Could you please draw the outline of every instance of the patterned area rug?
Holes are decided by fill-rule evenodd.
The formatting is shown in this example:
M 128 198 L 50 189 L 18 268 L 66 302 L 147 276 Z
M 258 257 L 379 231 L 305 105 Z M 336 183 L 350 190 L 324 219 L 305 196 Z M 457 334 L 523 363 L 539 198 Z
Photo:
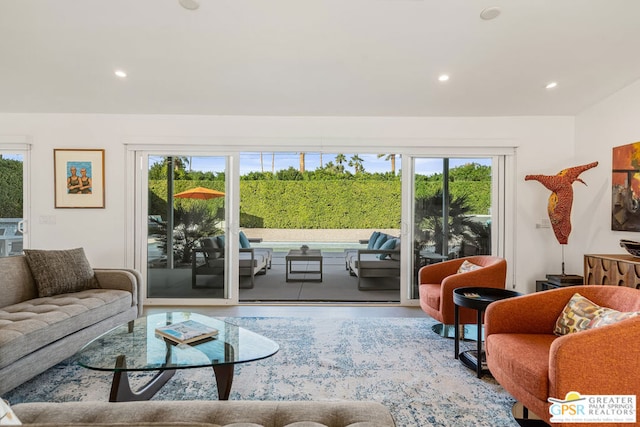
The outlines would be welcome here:
M 431 330 L 435 322 L 426 318 L 352 318 L 346 319 L 288 318 L 226 318 L 226 320 L 266 336 L 279 343 L 280 351 L 271 358 L 237 366 L 230 397 L 234 400 L 369 400 L 381 402 L 390 409 L 398 426 L 518 426 L 511 414 L 513 399 L 487 374 L 480 379 L 453 357 L 453 340 L 440 337 Z M 3 396 L 12 404 L 36 401 L 108 401 L 111 377 L 109 373 L 88 370 L 77 365 L 72 357 Z M 179 370 L 153 400 L 217 399 L 217 392 L 212 370 L 208 369 Z M 140 374 L 131 382 L 141 384 L 151 376 L 147 374 Z M 476 342 L 464 342 L 472 350 Z

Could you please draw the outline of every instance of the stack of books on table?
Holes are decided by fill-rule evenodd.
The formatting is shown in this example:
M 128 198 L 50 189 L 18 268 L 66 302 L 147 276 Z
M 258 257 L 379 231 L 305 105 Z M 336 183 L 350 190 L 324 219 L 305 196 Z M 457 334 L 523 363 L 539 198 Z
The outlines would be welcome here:
M 156 333 L 162 337 L 180 344 L 188 344 L 212 338 L 218 335 L 218 330 L 214 328 L 192 320 L 185 321 L 156 328 Z

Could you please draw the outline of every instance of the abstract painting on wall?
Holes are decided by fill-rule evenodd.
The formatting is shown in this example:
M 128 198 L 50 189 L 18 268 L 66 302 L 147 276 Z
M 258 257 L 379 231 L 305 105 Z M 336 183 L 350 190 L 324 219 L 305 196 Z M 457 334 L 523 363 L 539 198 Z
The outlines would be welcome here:
M 623 231 L 640 231 L 640 141 L 630 144 L 613 148 L 612 175 L 612 230 Z

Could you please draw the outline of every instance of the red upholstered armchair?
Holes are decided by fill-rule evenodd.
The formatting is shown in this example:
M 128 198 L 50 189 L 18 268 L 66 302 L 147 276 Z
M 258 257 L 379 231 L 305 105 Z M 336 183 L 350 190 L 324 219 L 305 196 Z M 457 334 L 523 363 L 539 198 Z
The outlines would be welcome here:
M 554 335 L 555 322 L 574 293 L 578 293 L 598 305 L 625 312 L 640 311 L 640 290 L 618 286 L 576 286 L 551 290 L 493 302 L 489 305 L 485 314 L 486 357 L 489 369 L 496 380 L 518 401 L 536 415 L 548 422 L 550 418 L 548 397 L 563 400 L 568 392 L 577 392 L 583 395 L 640 395 L 640 382 L 637 377 L 640 370 L 640 315 L 605 326 L 559 336 Z M 570 426 L 575 423 L 563 423 L 554 425 Z M 609 426 L 613 424 L 598 423 L 598 426 Z
M 505 260 L 499 257 L 480 255 L 456 259 L 422 267 L 419 271 L 419 291 L 421 308 L 432 317 L 446 325 L 454 325 L 454 313 L 453 290 L 462 287 L 478 287 L 505 288 L 507 264 Z M 459 314 L 460 324 L 475 324 L 477 320 L 477 311 L 461 307 Z M 457 272 L 465 260 L 482 267 L 476 270 L 461 273 Z

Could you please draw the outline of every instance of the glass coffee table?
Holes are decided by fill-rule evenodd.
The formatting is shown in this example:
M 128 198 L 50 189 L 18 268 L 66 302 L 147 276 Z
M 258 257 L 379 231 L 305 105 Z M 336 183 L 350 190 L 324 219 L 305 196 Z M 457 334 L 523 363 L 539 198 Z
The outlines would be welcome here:
M 77 356 L 80 365 L 93 370 L 114 372 L 109 401 L 114 402 L 141 400 L 148 400 L 156 394 L 178 369 L 211 367 L 215 375 L 219 400 L 228 400 L 231 388 L 235 364 L 251 362 L 273 356 L 279 349 L 278 344 L 263 336 L 228 322 L 190 312 L 167 312 L 140 317 L 134 321 L 132 329 L 126 324 L 116 327 L 95 339 L 81 349 Z M 219 333 L 215 338 L 189 344 L 176 344 L 155 334 L 155 328 L 187 320 L 193 320 L 218 329 Z M 137 391 L 131 390 L 127 373 L 133 371 L 159 371 L 144 387 Z

